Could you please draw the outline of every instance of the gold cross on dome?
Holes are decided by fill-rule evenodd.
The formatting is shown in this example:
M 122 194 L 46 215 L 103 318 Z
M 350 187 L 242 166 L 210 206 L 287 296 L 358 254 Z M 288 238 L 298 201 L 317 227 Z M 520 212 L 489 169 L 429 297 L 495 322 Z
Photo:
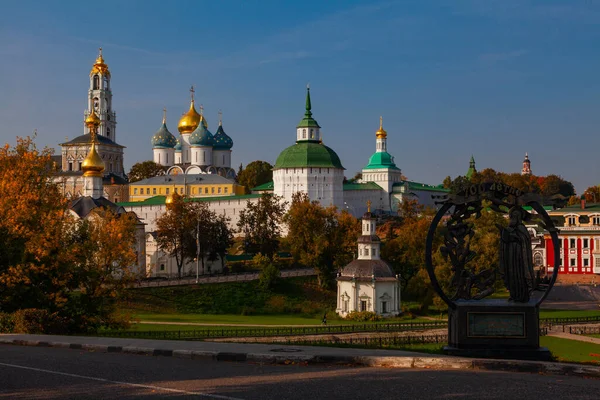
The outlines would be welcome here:
M 194 86 L 193 84 L 190 89 L 191 97 L 192 100 L 194 100 L 194 95 L 195 91 Z
M 371 205 L 372 203 L 369 199 L 367 202 L 367 208 L 368 208 L 367 212 L 370 212 L 371 208 Z

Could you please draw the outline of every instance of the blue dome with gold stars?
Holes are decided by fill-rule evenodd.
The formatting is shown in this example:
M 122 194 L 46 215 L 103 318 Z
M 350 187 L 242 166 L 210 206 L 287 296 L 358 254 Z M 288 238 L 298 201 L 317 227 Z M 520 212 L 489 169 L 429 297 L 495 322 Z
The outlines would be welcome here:
M 224 131 L 221 124 L 220 122 L 217 132 L 214 136 L 214 150 L 230 150 L 233 146 L 233 141 Z
M 193 131 L 189 138 L 189 142 L 191 146 L 214 146 L 214 138 L 210 131 L 203 125 L 205 124 L 199 124 L 197 128 Z
M 166 124 L 166 118 L 163 118 L 162 126 L 159 129 L 152 137 L 151 141 L 153 148 L 174 148 L 177 143 L 177 139 L 168 130 Z

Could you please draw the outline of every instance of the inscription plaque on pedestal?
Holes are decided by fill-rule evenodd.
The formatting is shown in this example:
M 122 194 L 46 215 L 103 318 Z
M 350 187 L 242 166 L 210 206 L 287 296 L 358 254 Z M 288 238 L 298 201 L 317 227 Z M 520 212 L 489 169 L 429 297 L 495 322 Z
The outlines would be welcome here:
M 526 337 L 525 319 L 525 313 L 510 313 L 478 312 L 467 312 L 467 337 L 476 338 L 483 338 L 485 337 L 496 338 L 500 337 L 505 338 L 522 338 Z

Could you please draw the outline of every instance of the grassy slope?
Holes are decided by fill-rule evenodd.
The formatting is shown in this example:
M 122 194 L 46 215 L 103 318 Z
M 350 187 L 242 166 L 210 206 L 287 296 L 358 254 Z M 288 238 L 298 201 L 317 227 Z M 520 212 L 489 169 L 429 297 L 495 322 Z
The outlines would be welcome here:
M 544 337 L 540 337 L 540 345 L 549 349 L 557 360 L 557 361 L 570 362 L 600 363 L 600 345 L 596 344 L 560 338 L 546 336 Z

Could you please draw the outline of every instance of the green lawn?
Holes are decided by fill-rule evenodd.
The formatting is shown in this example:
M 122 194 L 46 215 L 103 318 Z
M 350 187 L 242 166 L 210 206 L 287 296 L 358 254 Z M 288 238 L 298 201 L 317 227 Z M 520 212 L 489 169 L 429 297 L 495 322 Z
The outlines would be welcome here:
M 566 362 L 588 363 L 592 363 L 596 364 L 600 363 L 600 345 L 596 344 L 567 339 L 545 336 L 540 338 L 540 345 L 549 349 L 557 361 Z
M 540 318 L 562 318 L 583 317 L 587 317 L 596 316 L 600 317 L 600 310 L 560 310 L 544 309 L 540 309 Z

